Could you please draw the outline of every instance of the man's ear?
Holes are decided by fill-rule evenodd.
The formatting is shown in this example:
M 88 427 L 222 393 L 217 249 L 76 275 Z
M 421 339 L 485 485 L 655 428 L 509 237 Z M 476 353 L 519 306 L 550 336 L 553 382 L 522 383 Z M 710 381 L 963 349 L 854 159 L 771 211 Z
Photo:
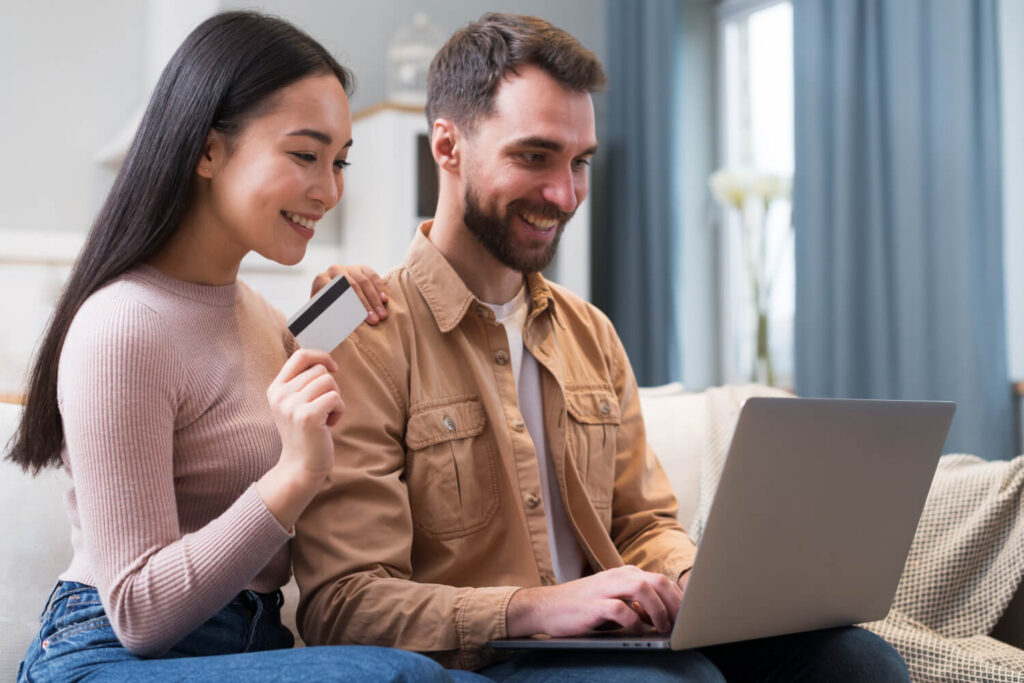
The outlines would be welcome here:
M 195 172 L 200 176 L 206 178 L 212 178 L 215 173 L 223 164 L 227 157 L 227 142 L 222 133 L 211 129 L 203 146 L 202 152 L 196 166 Z
M 434 160 L 441 170 L 456 174 L 459 172 L 461 151 L 460 144 L 462 138 L 460 132 L 451 120 L 438 117 L 433 124 L 431 142 L 431 149 Z

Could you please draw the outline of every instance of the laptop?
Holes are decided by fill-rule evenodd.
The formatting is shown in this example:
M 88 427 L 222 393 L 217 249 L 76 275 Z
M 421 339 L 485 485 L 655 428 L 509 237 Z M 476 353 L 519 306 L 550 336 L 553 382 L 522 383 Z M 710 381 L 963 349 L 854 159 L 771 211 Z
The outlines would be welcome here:
M 671 634 L 628 635 L 602 633 L 568 638 L 531 637 L 491 641 L 488 646 L 510 649 L 545 648 L 619 649 L 630 648 L 678 650 L 868 622 L 884 618 L 891 605 L 955 409 L 954 403 L 936 402 L 783 398 L 750 398 L 743 404 L 687 587 Z

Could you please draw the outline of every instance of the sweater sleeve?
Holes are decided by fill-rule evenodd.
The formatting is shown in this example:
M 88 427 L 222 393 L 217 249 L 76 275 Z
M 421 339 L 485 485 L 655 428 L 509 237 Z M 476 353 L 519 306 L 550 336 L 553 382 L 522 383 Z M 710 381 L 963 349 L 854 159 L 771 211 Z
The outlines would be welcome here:
M 252 485 L 217 518 L 193 533 L 181 534 L 175 497 L 174 434 L 177 413 L 182 399 L 182 367 L 173 342 L 157 314 L 139 301 L 123 300 L 98 310 L 83 307 L 69 330 L 59 364 L 58 393 L 64 430 L 67 463 L 71 472 L 82 536 L 103 605 L 122 644 L 136 655 L 158 656 L 214 614 L 251 581 L 289 538 Z

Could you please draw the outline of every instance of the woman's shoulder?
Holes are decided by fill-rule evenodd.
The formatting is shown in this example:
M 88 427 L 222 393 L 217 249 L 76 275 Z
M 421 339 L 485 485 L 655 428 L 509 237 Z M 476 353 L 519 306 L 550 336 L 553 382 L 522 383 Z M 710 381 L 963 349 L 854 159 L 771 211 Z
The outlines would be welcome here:
M 157 294 L 146 283 L 127 274 L 119 277 L 104 285 L 85 300 L 75 315 L 68 329 L 61 354 L 61 366 L 71 363 L 77 366 L 101 362 L 107 365 L 117 365 L 139 357 L 163 358 L 164 363 L 178 360 L 174 331 L 177 327 L 161 313 Z
M 68 337 L 119 329 L 134 334 L 141 334 L 162 327 L 159 314 L 155 302 L 159 297 L 159 291 L 140 279 L 132 277 L 130 273 L 121 276 L 104 285 L 92 294 L 84 301 L 75 315 L 68 331 Z

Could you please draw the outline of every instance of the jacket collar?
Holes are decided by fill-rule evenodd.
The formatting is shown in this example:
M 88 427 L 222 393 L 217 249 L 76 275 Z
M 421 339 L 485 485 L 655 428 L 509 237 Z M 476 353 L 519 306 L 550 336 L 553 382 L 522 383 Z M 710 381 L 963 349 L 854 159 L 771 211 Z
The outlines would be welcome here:
M 404 263 L 414 282 L 426 302 L 441 331 L 446 333 L 457 327 L 470 309 L 482 303 L 470 290 L 455 270 L 433 243 L 427 237 L 432 226 L 432 219 L 420 224 L 406 255 Z M 530 300 L 530 320 L 553 303 L 551 288 L 541 273 L 529 273 L 526 277 Z

